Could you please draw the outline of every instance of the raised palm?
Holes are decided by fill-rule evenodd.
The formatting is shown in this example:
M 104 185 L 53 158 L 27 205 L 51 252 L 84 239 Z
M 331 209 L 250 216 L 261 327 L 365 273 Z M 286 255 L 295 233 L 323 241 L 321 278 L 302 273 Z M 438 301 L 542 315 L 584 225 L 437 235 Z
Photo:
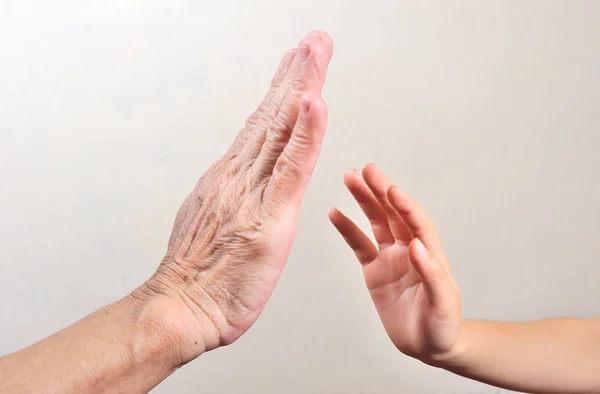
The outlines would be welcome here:
M 285 265 L 295 233 L 300 204 L 316 164 L 326 127 L 327 113 L 321 94 L 333 48 L 332 40 L 324 31 L 313 31 L 300 41 L 299 46 L 286 53 L 262 103 L 246 123 L 228 152 L 203 175 L 178 212 L 165 257 L 155 274 L 138 292 L 165 295 L 173 307 L 161 314 L 178 333 L 182 346 L 181 363 L 188 362 L 202 352 L 235 342 L 255 321 L 265 306 Z
M 459 293 L 434 225 L 424 210 L 409 196 L 397 187 L 374 165 L 367 165 L 363 171 L 362 177 L 357 171 L 349 171 L 344 178 L 344 182 L 369 220 L 377 243 L 377 248 L 370 240 L 353 222 L 334 208 L 330 213 L 330 219 L 352 249 L 363 267 L 365 281 L 380 317 L 389 336 L 397 348 L 404 353 L 428 362 L 445 357 L 453 351 L 458 340 L 461 316 Z

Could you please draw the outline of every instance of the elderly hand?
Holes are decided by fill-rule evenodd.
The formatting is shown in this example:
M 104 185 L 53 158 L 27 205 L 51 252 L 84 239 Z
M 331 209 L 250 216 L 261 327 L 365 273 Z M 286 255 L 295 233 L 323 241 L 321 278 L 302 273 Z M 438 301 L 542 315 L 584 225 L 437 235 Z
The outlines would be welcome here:
M 204 352 L 233 342 L 249 328 L 259 316 L 275 286 L 288 256 L 295 231 L 301 201 L 317 161 L 326 126 L 326 107 L 320 95 L 333 49 L 331 39 L 325 32 L 311 32 L 300 42 L 299 47 L 286 53 L 263 102 L 248 120 L 229 151 L 207 171 L 184 202 L 177 215 L 165 257 L 154 275 L 129 295 L 100 309 L 57 333 L 26 348 L 0 358 L 0 393 L 60 392 L 65 393 L 148 392 L 178 368 Z
M 288 51 L 283 58 L 264 100 L 250 117 L 227 153 L 208 170 L 182 205 L 177 215 L 166 255 L 155 275 L 133 294 L 140 297 L 159 294 L 169 298 L 161 312 L 166 326 L 174 329 L 180 342 L 182 364 L 204 352 L 234 342 L 256 321 L 273 290 L 285 264 L 295 233 L 300 204 L 318 158 L 327 120 L 326 106 L 320 95 L 333 49 L 331 38 L 324 32 L 314 31 L 301 41 L 298 48 Z

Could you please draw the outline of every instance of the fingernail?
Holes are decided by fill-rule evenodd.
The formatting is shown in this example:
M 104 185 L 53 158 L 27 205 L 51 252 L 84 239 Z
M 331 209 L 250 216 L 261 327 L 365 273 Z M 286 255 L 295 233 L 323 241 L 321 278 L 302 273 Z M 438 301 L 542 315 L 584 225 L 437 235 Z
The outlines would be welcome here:
M 310 98 L 306 96 L 302 96 L 301 105 L 301 111 L 305 114 L 307 114 L 310 110 L 311 106 L 311 102 Z
M 359 172 L 354 168 L 352 168 L 352 171 L 357 172 Z
M 415 246 L 417 255 L 419 259 L 423 261 L 427 261 L 429 256 L 428 257 L 428 252 L 426 248 L 419 238 L 415 238 Z
M 298 54 L 297 52 L 298 59 L 302 62 L 306 61 L 306 59 L 308 59 L 310 52 L 310 48 L 304 44 L 301 43 L 298 49 Z
M 282 71 L 286 71 L 288 70 L 291 63 L 291 61 L 295 55 L 297 50 L 295 49 L 291 49 L 293 50 L 289 50 L 281 61 L 279 65 L 279 67 Z
M 323 39 L 320 32 L 315 30 L 314 30 L 309 33 L 309 35 L 310 35 L 315 37 L 321 41 L 323 41 Z

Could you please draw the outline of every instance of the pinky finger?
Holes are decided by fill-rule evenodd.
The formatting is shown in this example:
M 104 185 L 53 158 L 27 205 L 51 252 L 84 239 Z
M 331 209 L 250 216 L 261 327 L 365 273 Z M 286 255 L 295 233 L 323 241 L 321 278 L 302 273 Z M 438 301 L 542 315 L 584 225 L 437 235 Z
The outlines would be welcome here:
M 378 250 L 371 241 L 354 222 L 334 207 L 329 213 L 329 219 L 353 251 L 361 264 L 367 264 L 374 260 L 378 253 Z

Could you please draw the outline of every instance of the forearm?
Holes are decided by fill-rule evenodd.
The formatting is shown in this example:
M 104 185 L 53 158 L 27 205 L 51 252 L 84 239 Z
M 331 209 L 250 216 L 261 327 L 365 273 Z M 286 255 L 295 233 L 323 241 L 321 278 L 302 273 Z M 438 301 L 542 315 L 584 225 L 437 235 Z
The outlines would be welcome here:
M 102 308 L 91 315 L 46 339 L 18 352 L 0 358 L 0 393 L 109 393 L 124 392 L 139 393 L 146 392 L 159 383 L 175 370 L 179 363 L 174 330 L 162 321 L 159 314 L 167 301 L 156 296 L 145 299 L 129 296 L 121 300 Z
M 569 318 L 559 318 L 526 323 L 506 323 L 471 321 L 464 321 L 456 356 L 440 363 L 441 367 L 466 377 L 509 389 L 526 392 L 545 393 L 600 393 L 600 323 L 596 320 L 589 320 Z

